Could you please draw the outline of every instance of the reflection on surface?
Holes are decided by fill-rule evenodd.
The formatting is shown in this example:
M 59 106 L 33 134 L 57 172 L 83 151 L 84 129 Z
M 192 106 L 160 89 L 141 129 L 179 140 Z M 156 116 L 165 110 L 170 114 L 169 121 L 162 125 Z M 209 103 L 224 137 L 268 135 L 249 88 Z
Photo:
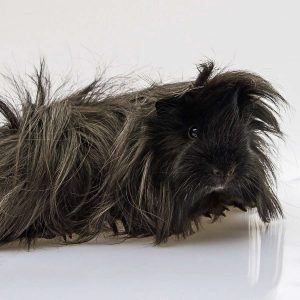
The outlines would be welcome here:
M 280 279 L 282 269 L 283 247 L 283 237 L 284 231 L 282 221 L 275 224 L 271 224 L 267 227 L 262 224 L 259 220 L 257 214 L 251 214 L 248 221 L 249 227 L 249 253 L 248 276 L 250 287 L 249 293 L 250 299 L 261 299 L 265 294 L 267 299 L 274 299 L 275 297 L 276 287 Z
M 276 299 L 276 287 L 279 282 L 282 269 L 283 249 L 284 225 L 282 221 L 274 222 L 266 226 L 259 219 L 258 214 L 254 211 L 247 214 L 233 214 L 226 218 L 216 225 L 212 224 L 208 224 L 205 228 L 204 233 L 200 233 L 197 241 L 203 257 L 202 264 L 199 264 L 198 283 L 199 300 L 201 294 L 206 299 L 236 299 L 240 300 L 245 299 Z

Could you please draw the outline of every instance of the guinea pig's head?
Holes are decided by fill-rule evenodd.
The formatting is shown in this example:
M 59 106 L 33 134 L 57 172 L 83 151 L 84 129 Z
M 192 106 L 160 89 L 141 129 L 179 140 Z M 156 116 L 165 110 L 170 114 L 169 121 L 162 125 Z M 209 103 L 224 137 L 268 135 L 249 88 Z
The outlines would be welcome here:
M 270 147 L 270 138 L 273 134 L 281 137 L 281 133 L 277 119 L 277 108 L 284 100 L 269 83 L 259 76 L 251 73 L 240 71 L 235 71 L 213 74 L 213 63 L 208 63 L 201 66 L 200 73 L 192 88 L 182 94 L 159 100 L 156 104 L 157 118 L 156 137 L 158 141 L 156 148 L 157 157 L 157 163 L 165 179 L 169 181 L 176 204 L 193 216 L 211 213 L 217 215 L 223 212 L 220 206 L 235 205 L 243 209 L 250 207 L 257 207 L 261 219 L 266 222 L 282 213 L 280 206 L 272 188 L 275 179 L 273 165 L 269 157 Z

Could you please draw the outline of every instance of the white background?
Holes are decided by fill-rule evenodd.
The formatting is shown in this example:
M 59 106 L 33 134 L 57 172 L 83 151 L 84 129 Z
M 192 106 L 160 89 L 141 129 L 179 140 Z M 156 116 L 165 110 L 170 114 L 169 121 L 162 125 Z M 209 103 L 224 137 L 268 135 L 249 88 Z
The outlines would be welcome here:
M 267 231 L 259 224 L 255 213 L 243 214 L 236 212 L 216 224 L 204 224 L 204 229 L 186 241 L 172 241 L 160 247 L 153 247 L 150 239 L 132 240 L 117 245 L 115 240 L 106 241 L 100 240 L 85 245 L 60 247 L 52 243 L 40 243 L 35 249 L 28 252 L 16 245 L 0 248 L 0 299 L 175 299 L 300 299 L 300 174 L 299 161 L 300 141 L 299 84 L 300 50 L 299 34 L 300 22 L 298 1 L 258 1 L 175 0 L 153 1 L 147 0 L 79 1 L 71 0 L 33 1 L 0 0 L 0 73 L 14 72 L 22 75 L 30 73 L 41 57 L 45 57 L 54 80 L 58 81 L 67 76 L 81 84 L 93 78 L 98 68 L 106 68 L 109 75 L 127 74 L 133 72 L 141 77 L 167 81 L 194 79 L 197 73 L 195 65 L 207 57 L 214 59 L 220 67 L 248 69 L 256 72 L 267 78 L 288 100 L 291 106 L 284 114 L 283 127 L 287 135 L 285 144 L 280 144 L 280 156 L 276 159 L 281 167 L 279 171 L 279 192 L 286 216 L 285 221 L 274 222 Z

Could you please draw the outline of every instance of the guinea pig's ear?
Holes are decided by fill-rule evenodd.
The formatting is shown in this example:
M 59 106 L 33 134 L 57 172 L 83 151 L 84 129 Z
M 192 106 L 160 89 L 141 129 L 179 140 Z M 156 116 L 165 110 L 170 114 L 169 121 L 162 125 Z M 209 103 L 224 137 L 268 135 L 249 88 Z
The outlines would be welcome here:
M 161 115 L 166 113 L 170 114 L 181 108 L 184 104 L 188 104 L 197 96 L 199 89 L 197 89 L 202 87 L 208 82 L 212 75 L 215 67 L 214 61 L 208 61 L 197 66 L 199 73 L 197 78 L 193 84 L 193 89 L 187 91 L 181 95 L 176 95 L 158 100 L 155 105 L 158 115 Z
M 180 109 L 183 100 L 183 96 L 179 95 L 181 96 L 173 95 L 175 96 L 165 98 L 158 100 L 155 104 L 156 110 L 158 115 L 173 114 Z

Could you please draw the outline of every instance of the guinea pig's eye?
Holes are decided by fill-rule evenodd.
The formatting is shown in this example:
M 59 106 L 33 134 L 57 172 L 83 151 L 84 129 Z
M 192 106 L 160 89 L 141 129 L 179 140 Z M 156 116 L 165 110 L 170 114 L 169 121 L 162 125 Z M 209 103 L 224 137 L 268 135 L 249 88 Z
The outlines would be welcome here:
M 189 128 L 188 134 L 189 138 L 193 139 L 198 137 L 198 128 L 194 126 L 193 126 Z

